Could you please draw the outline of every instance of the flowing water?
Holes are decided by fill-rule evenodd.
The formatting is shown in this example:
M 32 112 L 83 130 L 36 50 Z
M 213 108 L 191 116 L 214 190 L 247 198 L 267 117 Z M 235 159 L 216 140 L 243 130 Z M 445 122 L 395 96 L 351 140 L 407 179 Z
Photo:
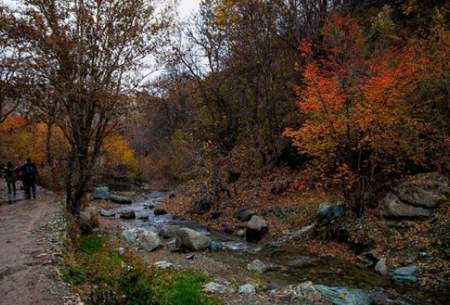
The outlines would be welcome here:
M 233 236 L 218 232 L 211 232 L 204 226 L 189 220 L 180 219 L 168 214 L 156 216 L 153 211 L 168 198 L 168 193 L 154 191 L 149 194 L 143 195 L 142 199 L 135 202 L 129 206 L 123 208 L 127 209 L 132 208 L 136 214 L 136 219 L 130 220 L 121 220 L 126 228 L 139 228 L 151 230 L 158 232 L 164 225 L 178 225 L 190 228 L 221 242 L 224 249 L 220 251 L 212 251 L 207 255 L 229 266 L 241 266 L 245 269 L 249 262 L 257 258 L 269 264 L 280 267 L 278 271 L 265 272 L 261 277 L 265 283 L 277 286 L 284 286 L 305 281 L 332 286 L 359 288 L 367 291 L 375 288 L 394 289 L 399 293 L 410 296 L 417 300 L 417 304 L 436 304 L 450 304 L 444 296 L 442 301 L 435 301 L 437 296 L 413 286 L 396 286 L 387 278 L 381 276 L 372 269 L 358 266 L 334 258 L 311 258 L 308 253 L 297 248 L 291 250 L 284 242 L 299 238 L 306 232 L 313 229 L 313 225 L 306 226 L 264 246 L 248 243 Z M 313 260 L 308 264 L 297 266 L 291 262 L 304 258 Z

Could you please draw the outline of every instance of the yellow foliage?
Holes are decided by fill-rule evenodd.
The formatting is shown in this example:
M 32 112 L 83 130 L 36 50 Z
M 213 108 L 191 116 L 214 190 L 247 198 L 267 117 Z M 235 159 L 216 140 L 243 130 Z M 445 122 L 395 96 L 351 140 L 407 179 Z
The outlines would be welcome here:
M 119 134 L 113 134 L 105 139 L 103 146 L 105 152 L 105 156 L 107 164 L 113 167 L 124 164 L 127 165 L 129 171 L 132 175 L 136 176 L 138 173 L 138 162 L 135 156 L 134 149 L 130 148 L 129 144 L 125 138 Z

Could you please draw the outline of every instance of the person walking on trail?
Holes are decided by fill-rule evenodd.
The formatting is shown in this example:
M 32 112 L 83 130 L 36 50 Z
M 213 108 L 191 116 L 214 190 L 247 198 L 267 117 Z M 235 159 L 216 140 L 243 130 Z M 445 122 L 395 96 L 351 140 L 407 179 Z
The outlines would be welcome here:
M 10 194 L 12 193 L 15 197 L 16 193 L 16 179 L 17 181 L 16 171 L 12 163 L 13 162 L 8 161 L 7 164 L 6 168 L 4 170 L 4 176 L 7 183 L 8 190 L 8 194 Z
M 22 177 L 24 185 L 26 199 L 31 199 L 31 195 L 33 195 L 33 198 L 36 199 L 36 177 L 38 173 L 38 171 L 36 165 L 30 160 L 32 159 L 27 159 L 25 164 L 18 170 L 22 172 L 23 177 Z

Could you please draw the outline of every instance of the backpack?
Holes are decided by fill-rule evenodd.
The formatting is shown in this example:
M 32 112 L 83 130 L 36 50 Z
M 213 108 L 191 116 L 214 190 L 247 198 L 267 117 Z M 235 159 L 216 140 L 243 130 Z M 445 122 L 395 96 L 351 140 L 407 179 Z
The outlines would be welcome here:
M 35 166 L 33 165 L 35 164 L 27 164 L 24 168 L 24 174 L 27 176 L 32 176 L 36 174 L 37 172 L 37 170 Z

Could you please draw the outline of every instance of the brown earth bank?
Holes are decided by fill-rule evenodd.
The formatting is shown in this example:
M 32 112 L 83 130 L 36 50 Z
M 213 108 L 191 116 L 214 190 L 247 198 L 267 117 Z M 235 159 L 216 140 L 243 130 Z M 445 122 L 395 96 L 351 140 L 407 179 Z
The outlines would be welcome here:
M 31 200 L 25 200 L 21 190 L 16 196 L 7 195 L 5 183 L 0 183 L 0 243 L 1 247 L 0 264 L 0 305 L 80 305 L 79 297 L 71 293 L 69 288 L 60 278 L 57 265 L 61 257 L 62 246 L 59 235 L 63 234 L 65 225 L 62 210 L 55 195 L 41 188 L 37 192 L 37 199 Z

